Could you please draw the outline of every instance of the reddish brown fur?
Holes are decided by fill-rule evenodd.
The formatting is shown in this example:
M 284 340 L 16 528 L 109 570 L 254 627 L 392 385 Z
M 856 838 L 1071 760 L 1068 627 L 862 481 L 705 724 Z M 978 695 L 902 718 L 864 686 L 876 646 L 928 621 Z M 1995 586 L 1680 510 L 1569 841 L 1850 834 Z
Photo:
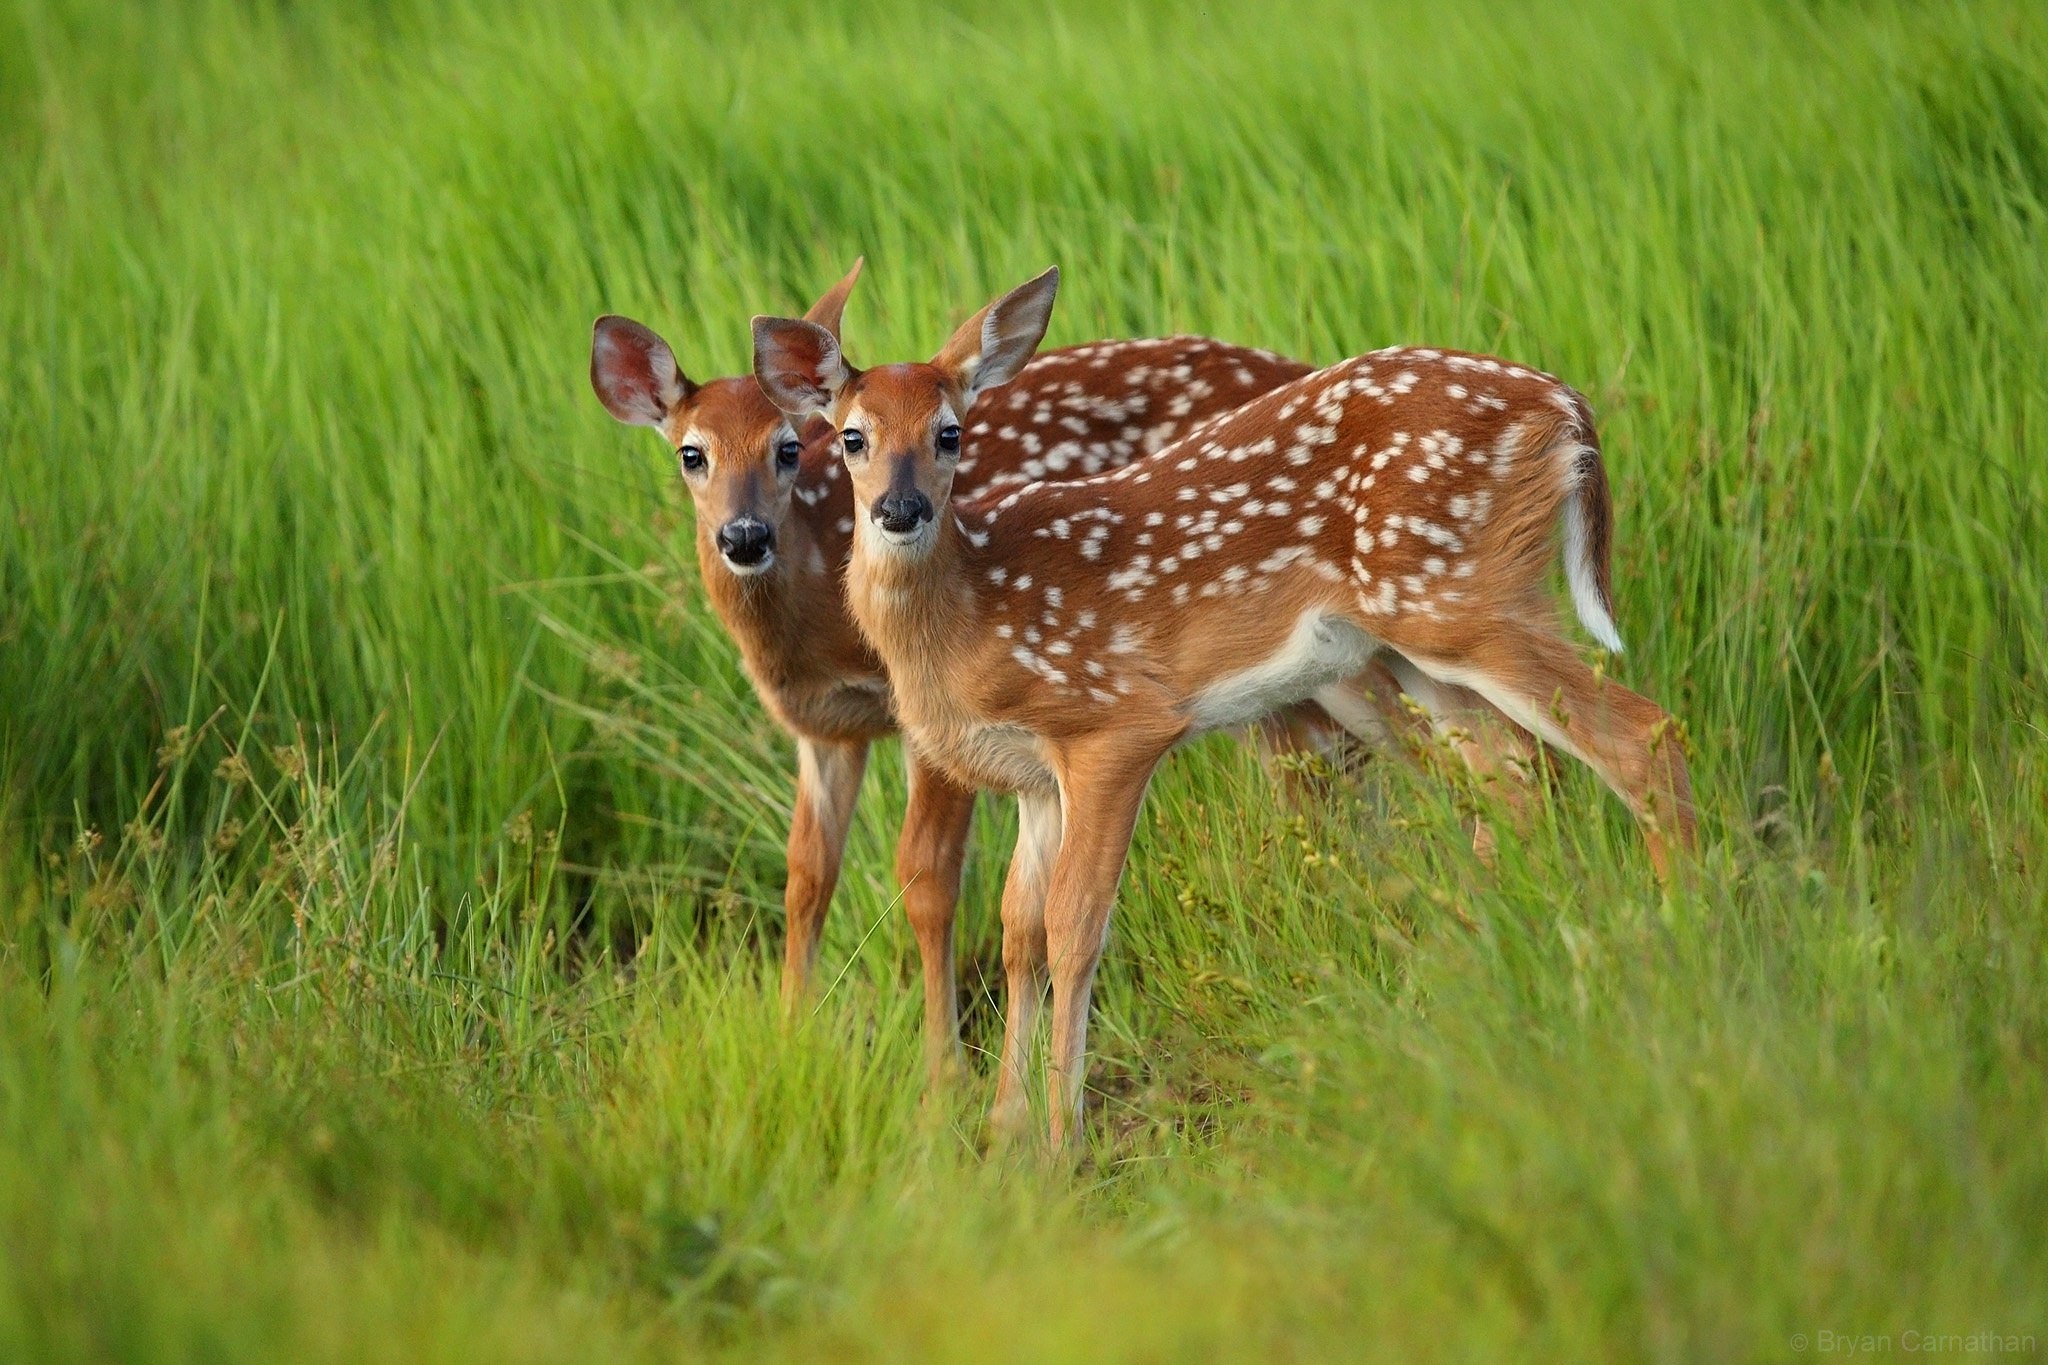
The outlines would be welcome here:
M 951 502 L 954 472 L 936 436 L 954 422 L 984 419 L 973 385 L 981 365 L 1011 366 L 1042 334 L 1056 273 L 1048 272 L 970 319 L 932 364 L 850 370 L 832 339 L 802 325 L 757 320 L 757 374 L 790 411 L 818 408 L 865 443 L 847 460 L 860 509 L 847 589 L 854 616 L 887 662 L 900 717 L 919 751 L 963 783 L 1019 790 L 1027 819 L 1003 908 L 1013 1004 L 996 1113 L 1003 1124 L 1021 1120 L 1021 1062 L 1046 961 L 1008 952 L 1008 935 L 1043 935 L 1055 994 L 1053 1139 L 1062 1141 L 1079 1111 L 1088 997 L 1139 801 L 1162 755 L 1187 735 L 1311 695 L 1339 713 L 1370 701 L 1355 675 L 1382 643 L 1443 684 L 1470 686 L 1594 767 L 1644 818 L 1661 869 L 1660 818 L 1689 846 L 1693 822 L 1684 759 L 1654 703 L 1592 674 L 1558 635 L 1546 587 L 1555 531 L 1568 496 L 1586 498 L 1587 541 L 1605 551 L 1607 513 L 1591 419 L 1580 396 L 1551 377 L 1484 356 L 1397 347 L 1343 363 L 1266 393 L 1148 459 L 1082 481 L 1032 486 L 976 501 Z M 937 509 L 928 532 L 885 528 L 876 498 L 912 483 Z M 1025 860 L 1051 872 L 1018 879 Z
M 1603 459 L 1598 458 L 1598 440 L 1592 435 L 1590 414 L 1586 422 L 1588 444 L 1595 450 L 1595 458 L 1584 462 L 1587 481 L 1583 496 L 1587 511 L 1589 555 L 1595 570 L 1597 590 L 1602 602 L 1612 609 L 1612 539 L 1613 515 L 1611 490 Z
M 894 730 L 886 672 L 847 611 L 842 578 L 855 522 L 852 493 L 830 426 L 810 421 L 797 470 L 780 475 L 773 448 L 793 423 L 769 402 L 752 376 L 693 384 L 677 370 L 660 339 L 636 324 L 606 318 L 593 357 L 593 383 L 617 416 L 655 427 L 673 449 L 689 442 L 706 452 L 708 470 L 685 478 L 697 510 L 696 549 L 708 601 L 737 643 L 744 668 L 770 713 L 799 739 L 799 782 L 788 846 L 784 991 L 793 1004 L 807 987 L 869 745 Z M 962 491 L 979 495 L 1046 478 L 1085 476 L 1122 466 L 1248 398 L 1305 374 L 1308 367 L 1276 355 L 1193 337 L 1095 344 L 1041 355 L 1015 381 L 984 394 L 955 476 Z M 955 1031 L 950 937 L 973 794 L 912 754 L 911 798 L 898 848 L 897 869 L 924 963 L 928 1047 L 935 1072 L 952 1064 Z M 729 568 L 715 540 L 719 527 L 743 515 L 774 528 L 774 566 L 744 578 Z M 1284 750 L 1335 728 L 1310 704 L 1275 718 L 1268 742 Z M 806 316 L 833 332 L 854 277 L 850 274 Z M 1406 725 L 1390 676 L 1378 680 L 1389 725 Z

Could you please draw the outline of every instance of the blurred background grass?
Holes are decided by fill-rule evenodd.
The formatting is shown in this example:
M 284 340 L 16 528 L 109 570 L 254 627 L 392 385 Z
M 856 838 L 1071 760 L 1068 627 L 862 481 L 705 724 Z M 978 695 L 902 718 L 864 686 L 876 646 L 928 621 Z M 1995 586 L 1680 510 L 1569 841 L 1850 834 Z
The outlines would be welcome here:
M 2048 1329 L 2043 919 L 2048 378 L 2048 26 L 2032 4 L 1386 5 L 865 6 L 194 4 L 16 3 L 0 19 L 0 1265 L 0 1343 L 22 1358 L 841 1356 L 1774 1358 L 1796 1333 Z M 1325 361 L 1399 340 L 1501 351 L 1567 376 L 1599 409 L 1617 492 L 1621 674 L 1683 714 L 1698 752 L 1707 870 L 1696 893 L 1660 898 L 1620 809 L 1576 774 L 1495 877 L 1472 866 L 1459 821 L 1471 799 L 1380 766 L 1311 809 L 1290 809 L 1227 740 L 1176 759 L 1147 807 L 1101 992 L 1094 1153 L 1076 1183 L 977 1155 L 981 1092 L 920 1103 L 909 943 L 886 878 L 899 769 L 882 761 L 862 810 L 813 1019 L 783 1031 L 770 1001 L 790 760 L 700 600 L 671 459 L 605 418 L 585 383 L 589 318 L 616 309 L 656 325 L 699 378 L 743 369 L 749 314 L 798 306 L 864 251 L 871 261 L 847 325 L 857 360 L 921 356 L 987 295 L 1055 261 L 1068 271 L 1051 341 L 1196 330 Z M 1010 813 L 988 803 L 965 903 L 970 1038 L 998 1034 L 993 906 Z

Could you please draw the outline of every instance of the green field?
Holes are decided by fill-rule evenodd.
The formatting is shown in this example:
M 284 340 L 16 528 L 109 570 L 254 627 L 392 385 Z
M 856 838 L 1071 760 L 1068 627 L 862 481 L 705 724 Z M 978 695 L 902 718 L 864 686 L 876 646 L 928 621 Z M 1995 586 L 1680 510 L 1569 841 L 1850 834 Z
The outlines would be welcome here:
M 998 1359 L 1772 1360 L 1862 1350 L 2007 1358 L 2048 1339 L 2048 22 L 2038 3 L 1269 4 L 746 6 L 15 1 L 0 9 L 0 1360 Z M 893 748 L 871 774 L 810 1015 L 786 1028 L 774 1002 L 791 746 L 757 706 L 698 590 L 687 500 L 659 443 L 610 422 L 586 383 L 590 319 L 619 310 L 657 326 L 699 378 L 745 368 L 749 314 L 798 308 L 863 252 L 870 264 L 846 323 L 856 361 L 924 357 L 971 307 L 1053 262 L 1066 272 L 1049 342 L 1194 330 L 1327 361 L 1399 341 L 1497 351 L 1566 376 L 1600 412 L 1617 505 L 1618 675 L 1683 715 L 1695 752 L 1704 848 L 1695 888 L 1665 896 L 1620 805 L 1577 770 L 1491 874 L 1469 852 L 1470 794 L 1384 761 L 1307 806 L 1281 800 L 1247 749 L 1219 737 L 1173 760 L 1146 806 L 1098 995 L 1090 1132 L 1075 1170 L 983 1154 L 1001 982 L 995 903 L 1013 812 L 985 802 L 963 912 L 972 1079 L 961 1094 L 923 1098 L 914 950 L 887 872 L 903 784 Z

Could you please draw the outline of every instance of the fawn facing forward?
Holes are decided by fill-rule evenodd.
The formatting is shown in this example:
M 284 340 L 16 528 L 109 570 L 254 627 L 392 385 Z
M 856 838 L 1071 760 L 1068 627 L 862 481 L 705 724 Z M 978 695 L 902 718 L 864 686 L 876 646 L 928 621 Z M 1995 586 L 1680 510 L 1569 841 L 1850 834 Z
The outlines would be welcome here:
M 1618 648 L 1609 595 L 1610 497 L 1592 421 L 1581 396 L 1552 377 L 1490 357 L 1398 347 L 1351 359 L 1274 389 L 1145 460 L 1090 478 L 956 503 L 953 490 L 970 413 L 1032 357 L 1049 320 L 1059 276 L 1051 269 L 970 317 L 929 363 L 852 369 L 830 331 L 799 320 L 755 319 L 756 372 L 767 395 L 792 416 L 824 415 L 835 428 L 857 508 L 847 596 L 854 616 L 887 665 L 900 720 L 919 753 L 961 782 L 1019 792 L 1021 832 L 1002 900 L 1009 1001 L 994 1121 L 1012 1132 L 1028 1124 L 1024 1059 L 1048 974 L 1053 997 L 1051 1132 L 1056 1148 L 1078 1130 L 1090 994 L 1139 807 L 1155 767 L 1176 743 L 1310 697 L 1347 725 L 1368 721 L 1362 675 L 1383 648 L 1428 679 L 1468 688 L 1552 745 L 1588 763 L 1641 817 L 1660 873 L 1668 867 L 1664 833 L 1690 848 L 1694 822 L 1686 764 L 1666 714 L 1651 701 L 1594 673 L 1559 634 L 1547 583 L 1554 531 L 1563 523 L 1566 573 L 1581 622 L 1609 648 Z
M 682 478 L 696 506 L 696 549 L 707 599 L 739 647 L 745 669 L 768 709 L 797 739 L 798 781 L 787 851 L 784 999 L 793 1007 L 807 991 L 871 742 L 895 731 L 885 671 L 847 613 L 842 578 L 857 515 L 833 427 L 790 419 L 770 403 L 753 376 L 692 382 L 660 336 L 628 318 L 605 316 L 594 325 L 590 379 L 599 398 L 619 421 L 655 428 L 678 454 Z M 1307 372 L 1299 362 L 1195 336 L 1100 343 L 1039 356 L 1010 385 L 983 400 L 991 418 L 964 439 L 953 473 L 963 491 L 1005 490 L 1044 476 L 1089 475 L 1154 451 L 1204 420 Z M 952 1063 L 957 1046 L 953 927 L 973 792 L 912 752 L 907 757 L 910 795 L 896 854 L 896 871 L 922 960 L 928 1069 L 935 1076 Z M 1335 727 L 1313 705 L 1270 718 L 1263 731 L 1270 746 L 1281 749 L 1325 743 Z M 809 323 L 836 337 L 858 264 L 805 315 Z M 1487 747 L 1470 751 L 1479 767 L 1526 757 L 1517 734 L 1480 725 Z M 1374 712 L 1385 728 L 1406 724 L 1390 672 L 1375 676 Z M 1473 720 L 1468 698 L 1413 690 L 1449 724 Z

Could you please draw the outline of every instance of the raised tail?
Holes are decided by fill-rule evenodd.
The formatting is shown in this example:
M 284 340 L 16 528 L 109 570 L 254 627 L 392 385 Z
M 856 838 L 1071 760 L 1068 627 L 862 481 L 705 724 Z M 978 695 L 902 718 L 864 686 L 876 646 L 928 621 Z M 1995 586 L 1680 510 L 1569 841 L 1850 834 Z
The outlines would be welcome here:
M 1600 451 L 1589 422 L 1585 440 L 1577 445 L 1568 457 L 1563 518 L 1565 569 L 1572 601 L 1583 626 L 1605 648 L 1617 654 L 1625 650 L 1613 617 L 1611 582 L 1612 511 L 1610 489 Z

